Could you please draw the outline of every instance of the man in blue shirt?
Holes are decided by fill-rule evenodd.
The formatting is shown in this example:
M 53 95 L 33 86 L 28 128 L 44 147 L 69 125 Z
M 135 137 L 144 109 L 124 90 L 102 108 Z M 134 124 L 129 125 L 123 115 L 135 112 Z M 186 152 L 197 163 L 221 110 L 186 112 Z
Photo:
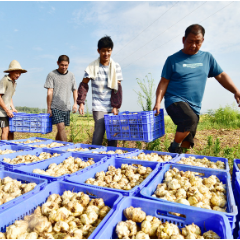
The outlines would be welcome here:
M 235 85 L 229 76 L 223 71 L 214 58 L 209 52 L 200 51 L 204 38 L 205 30 L 201 25 L 195 24 L 188 27 L 183 38 L 183 49 L 176 53 L 168 57 L 163 68 L 160 82 L 156 92 L 156 101 L 154 109 L 159 113 L 160 105 L 164 96 L 165 100 L 165 107 L 167 112 L 177 127 L 175 138 L 168 150 L 171 152 L 182 153 L 182 148 L 189 148 L 194 146 L 194 137 L 196 133 L 201 108 L 201 104 L 205 88 L 207 78 L 214 77 L 224 88 L 233 93 L 238 104 L 240 100 L 240 92 Z

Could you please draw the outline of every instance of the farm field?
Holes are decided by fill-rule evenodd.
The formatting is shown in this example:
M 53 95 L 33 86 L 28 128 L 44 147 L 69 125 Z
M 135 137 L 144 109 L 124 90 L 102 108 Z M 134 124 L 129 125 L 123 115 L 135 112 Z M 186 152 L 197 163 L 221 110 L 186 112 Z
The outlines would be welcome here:
M 240 117 L 238 110 L 228 106 L 227 107 L 216 110 L 214 114 L 210 112 L 209 114 L 201 115 L 197 133 L 195 137 L 195 147 L 187 152 L 187 153 L 211 156 L 216 156 L 228 158 L 231 167 L 233 158 L 240 158 L 240 145 L 239 141 L 240 129 Z M 94 122 L 91 115 L 85 116 L 81 116 L 78 114 L 71 114 L 71 125 L 66 128 L 68 140 L 75 143 L 84 143 L 88 144 L 91 143 L 94 127 Z M 169 116 L 165 116 L 165 128 L 166 132 L 165 136 L 153 142 L 148 144 L 141 142 L 119 141 L 118 144 L 119 147 L 123 146 L 133 148 L 146 149 L 160 151 L 168 151 L 169 144 L 173 139 L 176 127 Z M 45 135 L 30 133 L 15 133 L 15 139 L 21 139 L 35 136 L 40 137 L 45 137 L 50 139 L 54 139 L 57 131 L 55 124 L 51 133 Z M 103 142 L 103 145 L 107 145 L 106 135 Z

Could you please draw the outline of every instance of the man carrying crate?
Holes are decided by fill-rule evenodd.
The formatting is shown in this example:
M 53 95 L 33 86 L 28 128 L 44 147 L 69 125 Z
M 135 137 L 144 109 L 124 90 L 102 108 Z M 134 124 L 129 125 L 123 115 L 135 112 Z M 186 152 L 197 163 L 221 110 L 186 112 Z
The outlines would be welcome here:
M 223 71 L 214 58 L 211 53 L 200 51 L 204 38 L 205 30 L 201 25 L 195 24 L 188 27 L 185 31 L 185 35 L 183 38 L 183 49 L 173 55 L 168 57 L 163 68 L 160 82 L 156 92 L 156 101 L 154 109 L 159 113 L 160 105 L 164 96 L 165 100 L 165 107 L 168 114 L 170 116 L 177 128 L 174 141 L 171 144 L 168 150 L 174 153 L 182 153 L 182 148 L 188 149 L 194 146 L 194 138 L 199 120 L 199 116 L 201 108 L 201 104 L 207 79 L 209 77 L 214 77 L 224 88 L 233 93 L 238 104 L 240 100 L 240 92 L 235 85 L 229 76 Z
M 57 63 L 58 65 L 58 69 L 54 70 L 48 74 L 44 87 L 48 89 L 47 94 L 47 104 L 48 112 L 52 118 L 52 123 L 57 125 L 57 129 L 58 131 L 56 136 L 56 140 L 67 141 L 67 136 L 65 130 L 65 126 L 70 126 L 70 113 L 71 109 L 70 98 L 71 92 L 73 92 L 74 104 L 72 110 L 73 112 L 77 112 L 77 102 L 76 104 L 77 96 L 77 89 L 74 74 L 68 71 L 68 67 L 70 62 L 69 57 L 65 55 L 61 55 L 58 59 Z
M 19 62 L 15 60 L 14 60 L 9 64 L 9 69 L 4 71 L 4 72 L 9 74 L 3 77 L 0 82 L 0 121 L 2 132 L 1 140 L 13 140 L 14 138 L 14 134 L 13 132 L 9 132 L 9 118 L 13 118 L 13 112 L 17 112 L 13 104 L 12 96 L 14 95 L 16 88 L 16 84 L 17 86 L 16 80 L 20 77 L 22 73 L 28 72 L 21 67 Z
M 84 105 L 89 87 L 88 86 L 89 81 L 91 80 L 92 88 L 92 106 L 93 116 L 95 123 L 95 128 L 93 136 L 92 145 L 102 145 L 102 143 L 105 131 L 104 115 L 112 112 L 114 115 L 118 115 L 118 110 L 121 106 L 122 100 L 122 92 L 121 81 L 123 80 L 122 73 L 120 65 L 112 60 L 111 56 L 113 48 L 113 44 L 112 39 L 108 36 L 101 38 L 98 42 L 98 48 L 99 58 L 93 62 L 86 68 L 83 80 L 80 84 L 78 90 L 78 97 L 77 102 L 79 106 L 79 112 L 82 116 L 84 113 Z M 117 141 L 113 140 L 114 141 L 108 141 L 108 146 L 117 146 Z

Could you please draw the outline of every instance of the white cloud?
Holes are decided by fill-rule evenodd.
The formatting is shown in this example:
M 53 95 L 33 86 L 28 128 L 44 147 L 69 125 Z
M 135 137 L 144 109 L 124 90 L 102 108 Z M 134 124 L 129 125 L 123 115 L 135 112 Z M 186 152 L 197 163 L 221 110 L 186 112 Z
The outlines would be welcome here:
M 18 32 L 19 30 L 18 29 L 14 29 L 14 32 Z

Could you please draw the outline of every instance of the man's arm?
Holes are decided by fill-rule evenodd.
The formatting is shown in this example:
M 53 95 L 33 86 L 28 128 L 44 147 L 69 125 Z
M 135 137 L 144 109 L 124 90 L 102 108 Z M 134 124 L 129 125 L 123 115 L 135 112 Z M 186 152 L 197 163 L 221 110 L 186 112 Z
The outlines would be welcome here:
M 8 109 L 5 104 L 2 98 L 2 95 L 4 94 L 0 94 L 0 107 L 6 112 L 8 117 L 12 118 L 13 117 L 13 113 L 12 110 Z
M 237 88 L 232 80 L 228 75 L 227 73 L 223 72 L 222 73 L 216 76 L 215 78 L 224 88 L 233 93 L 236 100 L 239 105 L 240 103 L 240 92 Z
M 72 110 L 74 114 L 75 113 L 77 112 L 77 101 L 78 93 L 76 89 L 73 91 L 73 95 L 74 103 Z
M 158 115 L 160 112 L 161 102 L 166 92 L 169 82 L 169 80 L 165 78 L 162 77 L 157 88 L 156 93 L 156 102 L 154 107 L 153 110 L 156 110 Z
M 12 111 L 17 113 L 18 112 L 15 108 L 13 104 L 13 100 L 11 98 L 11 104 L 10 105 L 12 109 Z
M 112 108 L 112 112 L 114 115 L 118 115 L 118 108 L 117 107 L 114 107 Z M 118 83 L 120 86 L 119 86 L 119 89 L 121 87 L 121 81 L 118 81 Z M 122 96 L 121 96 L 121 102 L 122 102 Z M 122 90 L 121 90 L 121 93 L 122 93 Z M 121 94 L 122 95 L 122 94 Z M 119 107 L 120 108 L 120 107 Z
M 79 113 L 82 115 L 84 115 L 84 104 L 88 90 L 88 84 L 90 80 L 90 78 L 83 78 L 83 80 L 80 84 L 78 90 L 77 104 L 79 105 Z
M 53 88 L 48 88 L 47 95 L 47 113 L 51 114 L 50 115 L 51 118 L 52 115 L 51 106 L 53 95 Z

